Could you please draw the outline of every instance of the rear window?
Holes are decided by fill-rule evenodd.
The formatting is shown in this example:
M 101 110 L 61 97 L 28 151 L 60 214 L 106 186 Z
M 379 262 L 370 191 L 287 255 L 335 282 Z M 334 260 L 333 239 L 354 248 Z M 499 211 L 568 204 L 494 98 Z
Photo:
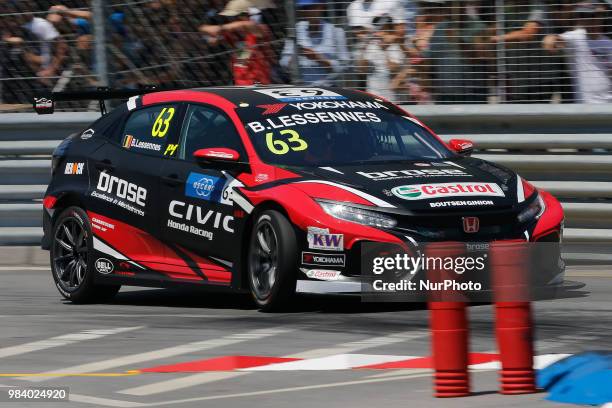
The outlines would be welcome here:
M 176 129 L 180 121 L 179 108 L 178 104 L 165 104 L 161 105 L 157 105 L 135 111 L 130 115 L 123 130 L 121 143 L 124 149 L 157 156 L 162 156 L 167 153 L 168 141 L 170 137 Z

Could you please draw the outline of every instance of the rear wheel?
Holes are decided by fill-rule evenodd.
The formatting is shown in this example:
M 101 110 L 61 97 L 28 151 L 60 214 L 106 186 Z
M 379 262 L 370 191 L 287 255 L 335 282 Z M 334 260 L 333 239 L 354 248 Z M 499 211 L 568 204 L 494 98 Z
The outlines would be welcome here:
M 78 207 L 69 207 L 60 214 L 54 225 L 50 254 L 51 268 L 54 281 L 62 296 L 76 303 L 88 303 L 107 300 L 113 297 L 120 289 L 120 285 L 95 285 L 94 278 L 93 260 L 90 255 L 93 248 L 93 239 L 89 219 L 85 211 Z
M 285 308 L 295 293 L 297 262 L 297 247 L 295 233 L 290 223 L 284 215 L 274 210 L 266 210 L 257 216 L 250 238 L 248 258 L 248 280 L 251 293 L 256 303 L 262 310 L 269 311 Z

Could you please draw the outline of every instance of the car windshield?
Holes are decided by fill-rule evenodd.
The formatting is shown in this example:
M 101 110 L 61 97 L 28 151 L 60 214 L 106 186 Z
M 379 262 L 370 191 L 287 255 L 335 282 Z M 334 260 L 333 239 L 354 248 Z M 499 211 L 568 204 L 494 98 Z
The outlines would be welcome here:
M 260 158 L 267 163 L 277 165 L 310 167 L 308 166 L 352 165 L 429 159 L 430 160 L 442 159 L 453 156 L 449 149 L 414 119 L 404 116 L 397 111 L 380 103 L 371 101 L 329 102 L 308 102 L 265 105 L 237 110 Z M 344 106 L 339 109 L 332 109 L 339 106 Z

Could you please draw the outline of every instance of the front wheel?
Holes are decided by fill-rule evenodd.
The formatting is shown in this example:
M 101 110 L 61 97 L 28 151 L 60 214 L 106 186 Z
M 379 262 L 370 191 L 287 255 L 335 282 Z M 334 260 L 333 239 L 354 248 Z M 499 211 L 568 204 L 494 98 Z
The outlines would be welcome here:
M 297 264 L 298 254 L 295 233 L 290 223 L 284 215 L 274 210 L 266 210 L 257 216 L 250 238 L 248 257 L 248 280 L 251 293 L 259 308 L 265 311 L 279 310 L 286 307 L 295 293 Z
M 50 261 L 53 278 L 57 288 L 63 297 L 75 303 L 88 303 L 107 300 L 113 297 L 120 289 L 120 285 L 95 285 L 94 280 L 94 274 L 93 261 L 90 256 L 93 246 L 93 239 L 89 219 L 85 211 L 78 207 L 69 207 L 61 213 L 54 224 L 50 254 Z

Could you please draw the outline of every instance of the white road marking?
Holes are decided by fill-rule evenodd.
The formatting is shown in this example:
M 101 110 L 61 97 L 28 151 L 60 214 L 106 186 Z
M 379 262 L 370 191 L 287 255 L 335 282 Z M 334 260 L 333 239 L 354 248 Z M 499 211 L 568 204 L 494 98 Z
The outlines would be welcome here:
M 411 358 L 419 358 L 415 356 L 381 355 L 359 354 L 339 354 L 331 356 L 302 360 L 279 363 L 243 369 L 239 371 L 283 371 L 306 370 L 342 370 L 351 369 L 356 367 L 390 362 L 404 360 Z
M 346 354 L 369 348 L 383 346 L 429 336 L 429 332 L 424 330 L 418 330 L 395 333 L 385 336 L 374 337 L 329 347 L 310 350 L 294 354 L 282 356 L 286 358 L 298 358 L 302 359 L 326 357 L 338 354 Z M 238 377 L 249 374 L 246 372 L 234 371 L 221 373 L 217 372 L 206 372 L 189 375 L 182 377 L 118 391 L 118 393 L 129 395 L 140 396 L 152 395 L 169 392 L 204 384 Z
M 178 404 L 197 402 L 209 400 L 214 400 L 244 397 L 251 397 L 263 395 L 302 391 L 329 388 L 366 384 L 384 382 L 395 381 L 416 378 L 429 377 L 431 373 L 420 373 L 416 374 L 408 375 L 398 377 L 388 378 L 372 378 L 359 380 L 340 382 L 319 384 L 295 387 L 282 388 L 248 392 L 220 395 L 216 395 L 158 402 L 148 404 L 148 406 L 166 406 Z
M 534 356 L 533 363 L 533 369 L 541 369 L 546 367 L 562 359 L 571 355 L 572 354 L 545 354 L 543 355 L 538 355 Z M 501 369 L 501 363 L 498 361 L 493 361 L 491 362 L 471 365 L 469 366 L 471 370 L 497 370 Z
M 230 379 L 247 374 L 249 374 L 245 372 L 227 371 L 221 372 L 204 372 L 154 383 L 118 391 L 118 393 L 123 394 L 137 396 L 146 396 L 159 394 L 178 390 L 213 382 Z
M 432 369 L 396 369 L 394 370 L 381 370 L 382 372 L 364 377 L 367 378 L 384 378 L 408 375 L 415 374 L 427 373 L 431 374 L 435 371 Z
M 135 327 L 130 327 L 103 329 L 84 330 L 84 331 L 68 334 L 58 336 L 43 340 L 2 348 L 0 348 L 0 358 L 15 356 L 41 350 L 68 345 L 83 341 L 101 338 L 107 336 L 140 329 L 145 326 L 137 326 Z
M 93 314 L 71 314 L 69 318 L 101 318 L 110 317 L 133 318 L 162 317 L 185 318 L 209 318 L 216 319 L 239 318 L 246 318 L 253 317 L 253 315 L 241 314 L 222 315 L 218 314 L 184 314 L 162 313 L 149 314 L 145 313 L 108 314 L 91 313 Z M 59 318 L 64 317 L 64 315 L 53 313 L 48 314 L 0 314 L 0 318 L 7 317 L 39 317 L 43 318 L 52 317 L 56 319 Z
M 59 377 L 67 373 L 77 373 L 100 372 L 119 367 L 137 364 L 180 355 L 185 354 L 198 352 L 211 349 L 235 344 L 250 340 L 254 340 L 289 332 L 297 329 L 288 327 L 279 327 L 253 330 L 248 332 L 234 334 L 218 338 L 200 341 L 179 345 L 172 347 L 136 354 L 127 355 L 122 357 L 112 358 L 101 361 L 79 365 L 51 371 L 44 373 L 49 375 L 37 377 L 26 377 L 21 379 L 33 382 L 40 382 Z
M 39 266 L 0 266 L 0 271 L 49 271 L 51 267 L 45 266 L 47 267 Z
M 302 391 L 306 390 L 328 388 L 374 383 L 394 381 L 416 378 L 428 377 L 432 373 L 413 373 L 413 374 L 390 378 L 368 378 L 360 380 L 321 384 L 306 386 L 275 389 L 249 392 L 201 397 L 148 403 L 142 403 L 102 398 L 77 394 L 71 394 L 71 398 L 76 395 L 78 399 L 73 400 L 79 402 L 102 406 L 119 407 L 127 407 L 125 408 L 138 407 L 167 406 L 209 400 L 227 399 L 232 398 L 255 396 L 279 393 Z
M 117 407 L 124 408 L 140 407 L 147 406 L 147 404 L 142 403 L 119 400 L 90 396 L 79 394 L 72 394 L 72 392 L 69 396 L 69 402 L 76 402 L 92 404 L 99 406 Z

